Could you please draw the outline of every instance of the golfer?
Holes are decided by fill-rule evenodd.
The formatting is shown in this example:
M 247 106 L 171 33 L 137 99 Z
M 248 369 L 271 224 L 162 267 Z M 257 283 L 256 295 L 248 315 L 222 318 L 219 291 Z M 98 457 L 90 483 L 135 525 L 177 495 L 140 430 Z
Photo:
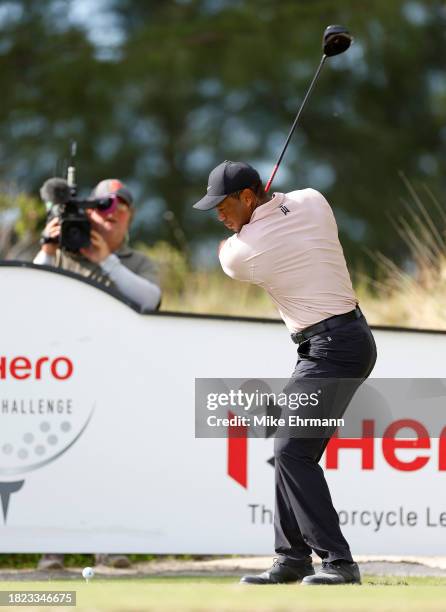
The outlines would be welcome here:
M 330 206 L 324 197 L 312 188 L 286 193 L 274 193 L 272 199 L 266 195 L 258 172 L 247 163 L 226 161 L 210 172 L 207 193 L 194 207 L 200 210 L 217 209 L 218 220 L 235 233 L 220 245 L 219 256 L 223 271 L 233 278 L 259 285 L 269 293 L 298 348 L 297 364 L 287 388 L 297 389 L 315 379 L 357 379 L 357 386 L 368 377 L 376 362 L 376 347 L 371 331 L 358 306 L 338 236 L 337 224 Z M 302 581 L 306 585 L 360 583 L 360 574 L 357 564 L 353 562 L 349 546 L 340 529 L 338 516 L 319 462 L 332 432 L 318 437 L 275 437 L 275 548 L 277 556 L 272 567 L 260 575 L 242 577 L 242 582 L 252 584 L 276 584 Z M 334 394 L 332 401 L 323 403 L 324 416 L 342 417 L 354 392 L 348 384 L 343 392 Z M 316 552 L 323 562 L 321 570 L 315 573 L 312 565 L 311 552 Z M 319 417 L 317 406 L 311 416 Z

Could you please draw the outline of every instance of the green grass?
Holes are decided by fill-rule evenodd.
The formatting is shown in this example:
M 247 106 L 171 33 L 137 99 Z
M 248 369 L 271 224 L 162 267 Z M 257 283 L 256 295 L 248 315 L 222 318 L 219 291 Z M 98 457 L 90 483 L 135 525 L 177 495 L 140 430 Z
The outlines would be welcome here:
M 27 569 L 35 568 L 42 555 L 33 553 L 23 553 L 9 554 L 0 554 L 0 568 L 11 569 L 15 568 L 20 569 L 26 568 Z M 138 563 L 146 561 L 150 561 L 156 559 L 176 559 L 185 560 L 194 559 L 198 560 L 210 557 L 205 555 L 164 555 L 142 554 L 127 554 L 128 557 L 132 563 Z M 94 555 L 90 554 L 65 554 L 64 559 L 64 564 L 65 568 L 77 568 L 95 565 Z
M 239 585 L 237 578 L 150 578 L 138 580 L 119 579 L 115 580 L 94 580 L 89 584 L 77 580 L 69 581 L 46 581 L 29 583 L 3 582 L 0 590 L 75 590 L 77 594 L 77 607 L 24 608 L 28 610 L 67 610 L 101 611 L 106 610 L 123 612 L 129 610 L 141 612 L 150 611 L 228 611 L 283 612 L 288 611 L 312 612 L 321 611 L 395 612 L 444 611 L 446 607 L 446 578 L 411 578 L 389 577 L 380 578 L 364 576 L 362 586 L 357 585 L 333 587 L 306 587 L 295 585 L 256 587 Z

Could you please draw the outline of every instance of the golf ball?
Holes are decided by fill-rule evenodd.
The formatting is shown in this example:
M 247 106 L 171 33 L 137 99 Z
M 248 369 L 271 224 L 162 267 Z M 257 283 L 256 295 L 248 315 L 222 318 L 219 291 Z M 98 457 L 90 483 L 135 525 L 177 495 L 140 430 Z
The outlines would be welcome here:
M 89 567 L 85 567 L 82 571 L 82 575 L 84 579 L 88 580 L 93 578 L 94 576 L 94 572 L 93 568 Z

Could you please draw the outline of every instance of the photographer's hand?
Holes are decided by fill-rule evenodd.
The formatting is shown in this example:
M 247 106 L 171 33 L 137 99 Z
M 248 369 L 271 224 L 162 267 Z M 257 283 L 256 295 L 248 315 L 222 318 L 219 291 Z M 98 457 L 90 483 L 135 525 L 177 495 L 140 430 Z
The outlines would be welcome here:
M 45 227 L 42 236 L 56 240 L 56 242 L 45 243 L 41 245 L 41 250 L 48 255 L 54 256 L 58 248 L 58 240 L 60 233 L 60 220 L 58 217 L 54 217 Z
M 80 249 L 80 252 L 91 262 L 100 264 L 102 262 L 110 255 L 111 251 L 107 243 L 101 234 L 94 230 L 92 228 L 90 236 L 91 243 L 89 247 Z

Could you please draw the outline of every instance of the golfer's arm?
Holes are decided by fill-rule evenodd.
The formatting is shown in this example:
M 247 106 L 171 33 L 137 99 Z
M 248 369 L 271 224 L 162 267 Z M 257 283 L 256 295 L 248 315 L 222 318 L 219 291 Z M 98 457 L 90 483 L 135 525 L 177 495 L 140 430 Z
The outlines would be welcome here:
M 54 255 L 47 254 L 47 253 L 42 250 L 40 250 L 38 254 L 36 256 L 33 261 L 34 264 L 41 265 L 55 266 L 55 262 L 56 260 Z
M 220 263 L 224 272 L 230 277 L 239 281 L 255 283 L 254 274 L 254 266 L 249 248 L 244 243 L 240 243 L 234 234 L 234 236 L 220 243 L 219 254 Z
M 126 297 L 136 303 L 145 310 L 156 310 L 160 304 L 161 298 L 161 290 L 156 284 L 147 279 L 137 275 L 122 264 L 117 255 L 111 254 L 100 264 L 101 268 L 113 282 L 119 291 Z

